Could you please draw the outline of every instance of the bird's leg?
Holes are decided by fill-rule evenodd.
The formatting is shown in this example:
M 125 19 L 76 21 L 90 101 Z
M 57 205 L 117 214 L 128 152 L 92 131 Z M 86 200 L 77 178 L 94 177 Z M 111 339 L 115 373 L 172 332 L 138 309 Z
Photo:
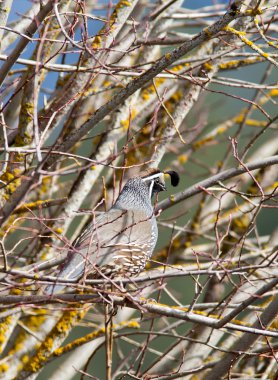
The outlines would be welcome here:
M 119 288 L 120 292 L 125 294 L 126 292 L 127 294 L 127 291 L 124 283 L 120 280 L 119 283 Z
M 97 292 L 97 293 L 104 302 L 106 305 L 110 305 L 111 309 L 112 308 L 114 307 L 113 302 L 113 300 L 109 295 L 105 296 L 101 293 L 103 292 Z

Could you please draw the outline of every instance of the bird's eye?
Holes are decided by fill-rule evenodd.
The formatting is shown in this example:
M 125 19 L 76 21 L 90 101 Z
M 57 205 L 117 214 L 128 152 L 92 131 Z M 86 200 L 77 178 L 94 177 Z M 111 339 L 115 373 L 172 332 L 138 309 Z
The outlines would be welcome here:
M 160 182 L 159 178 L 157 178 L 154 180 L 154 184 L 160 187 L 161 186 L 161 182 Z

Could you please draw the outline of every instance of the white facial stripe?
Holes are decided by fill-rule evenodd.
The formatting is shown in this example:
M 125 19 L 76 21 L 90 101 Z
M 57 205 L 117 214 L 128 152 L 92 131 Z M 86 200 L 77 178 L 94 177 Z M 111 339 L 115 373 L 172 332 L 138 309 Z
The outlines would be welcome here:
M 154 185 L 154 181 L 152 181 L 149 188 L 149 198 L 151 198 L 152 194 L 153 187 Z
M 154 179 L 159 178 L 165 175 L 163 174 L 165 173 L 157 173 L 155 174 L 154 174 L 145 178 L 142 178 L 143 181 L 151 180 Z

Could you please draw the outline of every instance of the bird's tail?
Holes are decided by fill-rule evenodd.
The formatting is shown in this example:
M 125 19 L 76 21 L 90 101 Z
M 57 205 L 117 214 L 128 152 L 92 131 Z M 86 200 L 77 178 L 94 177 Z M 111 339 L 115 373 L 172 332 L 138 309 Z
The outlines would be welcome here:
M 60 293 L 67 285 L 64 284 L 61 280 L 65 281 L 66 280 L 75 281 L 79 279 L 84 271 L 85 267 L 85 263 L 84 259 L 80 260 L 80 255 L 76 254 L 77 255 L 72 255 L 68 258 L 63 266 L 60 271 L 57 277 L 56 282 L 47 286 L 44 290 L 44 294 L 47 295 L 52 295 L 58 293 Z

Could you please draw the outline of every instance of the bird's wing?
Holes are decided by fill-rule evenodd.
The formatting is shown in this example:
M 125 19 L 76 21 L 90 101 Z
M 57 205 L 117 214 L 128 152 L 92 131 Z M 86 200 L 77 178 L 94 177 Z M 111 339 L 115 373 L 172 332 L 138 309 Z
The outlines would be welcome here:
M 62 269 L 59 274 L 60 278 L 78 279 L 84 272 L 96 272 L 96 268 L 100 268 L 109 265 L 116 265 L 121 266 L 126 257 L 137 256 L 143 251 L 148 252 L 153 250 L 156 241 L 154 241 L 152 231 L 153 224 L 150 217 L 146 216 L 146 214 L 140 211 L 122 210 L 111 209 L 110 211 L 96 217 L 87 227 L 76 240 L 73 244 L 73 248 L 69 251 L 67 259 Z

